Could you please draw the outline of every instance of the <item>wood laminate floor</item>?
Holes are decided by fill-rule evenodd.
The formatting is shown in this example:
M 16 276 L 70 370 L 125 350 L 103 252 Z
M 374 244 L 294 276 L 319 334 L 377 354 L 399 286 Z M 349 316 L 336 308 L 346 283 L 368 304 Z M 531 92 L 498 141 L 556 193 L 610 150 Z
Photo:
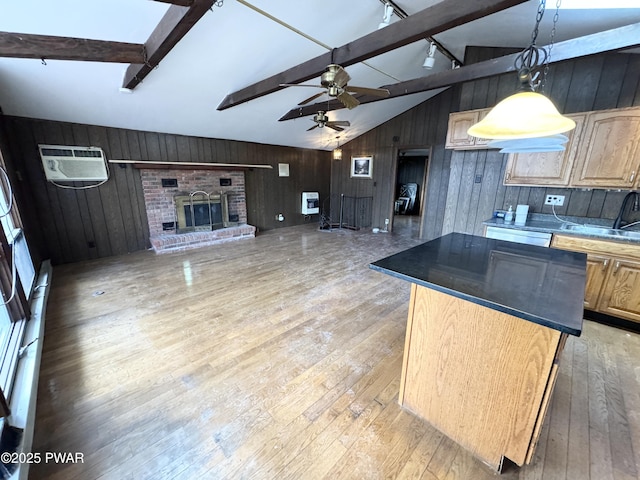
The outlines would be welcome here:
M 267 232 L 259 237 L 188 252 L 159 256 L 145 252 L 55 268 L 46 319 L 46 333 L 39 384 L 34 452 L 82 452 L 85 463 L 69 464 L 42 463 L 31 467 L 30 479 L 372 479 L 481 480 L 496 476 L 462 449 L 397 404 L 410 284 L 368 269 L 368 263 L 421 242 L 407 235 L 344 231 L 319 232 L 313 224 Z M 510 466 L 501 477 L 505 479 L 637 479 L 640 468 L 640 336 L 587 321 L 581 338 L 571 337 L 564 352 L 556 388 L 533 463 L 521 469 Z

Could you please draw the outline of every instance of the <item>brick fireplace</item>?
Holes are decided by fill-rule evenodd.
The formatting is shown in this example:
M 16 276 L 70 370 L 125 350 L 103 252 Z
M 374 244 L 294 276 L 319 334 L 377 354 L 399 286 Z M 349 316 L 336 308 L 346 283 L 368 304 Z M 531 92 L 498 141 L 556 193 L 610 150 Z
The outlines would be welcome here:
M 156 253 L 166 253 L 208 246 L 237 239 L 255 236 L 255 227 L 247 224 L 247 213 L 244 175 L 244 171 L 163 169 L 144 169 L 140 171 L 152 247 Z M 180 209 L 186 209 L 187 218 L 190 218 L 189 210 L 193 212 L 193 204 L 212 203 L 221 204 L 225 207 L 219 211 L 225 216 L 223 220 L 212 222 L 211 228 L 204 224 L 190 228 L 178 227 L 178 212 L 176 206 L 176 198 Z M 193 195 L 194 202 L 188 200 L 192 192 L 204 192 Z M 183 219 L 185 212 L 180 212 Z

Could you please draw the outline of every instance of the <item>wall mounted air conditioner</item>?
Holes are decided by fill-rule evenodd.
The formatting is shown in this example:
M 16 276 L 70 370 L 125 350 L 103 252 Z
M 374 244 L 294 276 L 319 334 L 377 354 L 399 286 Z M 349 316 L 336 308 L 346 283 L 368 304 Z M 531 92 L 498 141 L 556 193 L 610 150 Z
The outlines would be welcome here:
M 102 149 L 97 147 L 89 147 L 46 145 L 40 144 L 39 149 L 45 174 L 48 181 L 105 181 L 108 177 L 108 173 L 105 155 Z

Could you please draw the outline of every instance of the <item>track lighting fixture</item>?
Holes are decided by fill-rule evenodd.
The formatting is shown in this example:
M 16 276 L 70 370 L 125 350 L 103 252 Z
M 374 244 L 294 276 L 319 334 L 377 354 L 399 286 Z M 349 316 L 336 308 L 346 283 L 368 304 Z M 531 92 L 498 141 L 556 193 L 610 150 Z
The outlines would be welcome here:
M 424 61 L 422 67 L 426 69 L 432 69 L 435 63 L 435 53 L 437 49 L 437 47 L 435 43 L 434 42 L 430 42 L 430 44 L 427 56 Z
M 392 5 L 388 3 L 385 3 L 384 8 L 383 18 L 382 22 L 378 25 L 378 29 L 381 29 L 389 25 L 394 12 L 394 9 Z

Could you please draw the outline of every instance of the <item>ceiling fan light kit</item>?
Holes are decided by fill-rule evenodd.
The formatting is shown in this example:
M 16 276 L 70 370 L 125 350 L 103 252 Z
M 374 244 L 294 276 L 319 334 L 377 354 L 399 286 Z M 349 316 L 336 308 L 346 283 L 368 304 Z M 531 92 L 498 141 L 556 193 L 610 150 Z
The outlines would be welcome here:
M 543 151 L 564 151 L 564 140 L 556 135 L 573 130 L 576 125 L 574 121 L 560 114 L 552 101 L 542 94 L 535 91 L 541 82 L 533 83 L 539 74 L 531 75 L 535 70 L 545 64 L 542 83 L 544 85 L 548 68 L 550 51 L 553 45 L 553 37 L 558 16 L 556 12 L 549 51 L 535 45 L 539 27 L 545 8 L 546 0 L 540 0 L 530 45 L 518 55 L 514 64 L 520 83 L 520 91 L 499 102 L 481 121 L 468 128 L 468 134 L 475 137 L 487 139 L 511 141 L 511 143 L 502 146 L 504 153 Z M 527 142 L 522 140 L 546 137 L 543 142 Z M 556 7 L 559 8 L 559 0 Z
M 279 86 L 292 87 L 304 87 L 321 88 L 326 91 L 314 95 L 302 101 L 297 105 L 304 105 L 319 97 L 324 94 L 335 98 L 343 104 L 347 109 L 352 109 L 360 104 L 356 97 L 351 94 L 354 93 L 384 97 L 388 97 L 390 94 L 389 90 L 380 88 L 372 88 L 353 86 L 348 85 L 350 77 L 343 67 L 332 63 L 327 66 L 321 77 L 320 85 L 282 84 Z
M 350 121 L 330 121 L 326 115 L 324 111 L 318 111 L 318 113 L 313 117 L 312 121 L 315 122 L 315 125 L 306 130 L 309 131 L 319 128 L 327 127 L 339 132 L 345 129 L 341 127 L 346 127 L 350 126 Z

